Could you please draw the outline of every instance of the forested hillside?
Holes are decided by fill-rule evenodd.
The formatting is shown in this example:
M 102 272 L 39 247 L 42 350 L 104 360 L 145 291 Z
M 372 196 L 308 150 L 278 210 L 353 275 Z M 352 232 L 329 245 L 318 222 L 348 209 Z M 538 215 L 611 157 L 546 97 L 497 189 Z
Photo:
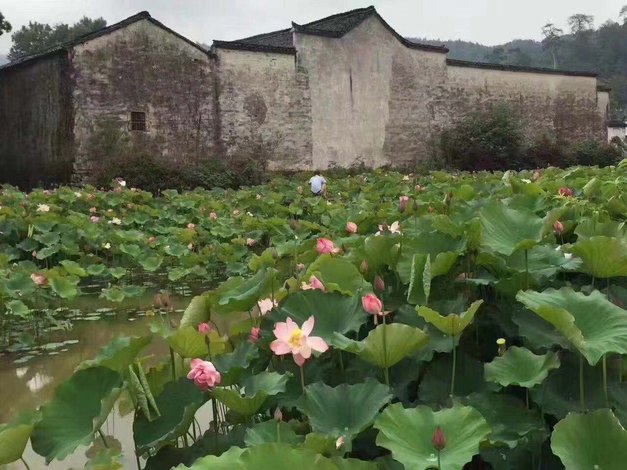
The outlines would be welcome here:
M 415 38 L 415 40 L 434 44 L 446 44 L 450 50 L 449 57 L 456 59 L 514 65 L 546 67 L 570 70 L 595 71 L 600 75 L 601 80 L 612 88 L 612 117 L 623 119 L 627 118 L 627 6 L 622 9 L 619 22 L 609 21 L 597 28 L 594 27 L 594 17 L 577 13 L 568 19 L 569 30 L 567 34 L 552 24 L 545 25 L 542 32 L 544 37 L 543 41 L 523 40 L 515 40 L 502 45 L 492 47 L 461 40 L 433 40 L 422 38 Z

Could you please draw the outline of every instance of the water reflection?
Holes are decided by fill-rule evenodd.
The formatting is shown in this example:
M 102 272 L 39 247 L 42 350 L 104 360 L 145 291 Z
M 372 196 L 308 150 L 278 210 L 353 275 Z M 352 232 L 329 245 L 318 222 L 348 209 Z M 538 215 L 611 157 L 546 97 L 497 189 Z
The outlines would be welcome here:
M 77 366 L 84 360 L 94 358 L 101 348 L 115 337 L 122 336 L 142 335 L 148 332 L 151 319 L 143 313 L 152 306 L 152 296 L 135 299 L 133 305 L 126 304 L 123 311 L 116 314 L 85 316 L 99 321 L 73 320 L 73 327 L 68 331 L 62 330 L 50 332 L 45 339 L 49 342 L 35 351 L 18 354 L 0 353 L 0 423 L 10 421 L 20 410 L 33 410 L 51 399 L 57 385 L 71 376 Z M 133 449 L 132 428 L 132 410 L 123 409 L 118 402 L 101 431 L 119 442 L 124 454 L 122 464 L 124 469 L 132 469 L 137 467 Z M 86 447 L 79 447 L 73 455 L 60 462 L 54 461 L 47 467 L 43 458 L 34 453 L 29 445 L 23 456 L 32 469 L 47 469 L 56 470 L 83 469 L 87 459 L 86 452 L 93 453 Z M 143 357 L 152 355 L 157 358 L 167 353 L 167 346 L 163 340 L 156 339 L 141 352 Z M 181 296 L 172 296 L 175 312 L 169 315 L 177 322 L 189 299 Z M 80 310 L 87 312 L 96 312 L 103 302 L 95 298 L 81 298 Z M 25 469 L 24 465 L 19 461 L 7 466 L 0 466 L 2 470 Z M 208 410 L 202 410 L 199 416 L 207 415 Z

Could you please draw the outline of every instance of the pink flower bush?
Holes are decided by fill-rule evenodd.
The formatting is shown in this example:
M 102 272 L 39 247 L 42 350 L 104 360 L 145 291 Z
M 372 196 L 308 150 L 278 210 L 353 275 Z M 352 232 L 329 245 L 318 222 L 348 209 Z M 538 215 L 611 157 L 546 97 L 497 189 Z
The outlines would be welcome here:
M 277 355 L 285 355 L 291 353 L 296 364 L 300 367 L 304 366 L 305 361 L 311 357 L 312 351 L 323 352 L 327 351 L 329 347 L 327 343 L 320 337 L 310 336 L 313 330 L 315 320 L 312 315 L 308 320 L 304 322 L 301 329 L 289 316 L 285 322 L 280 322 L 276 323 L 273 333 L 277 339 L 272 342 L 270 346 L 272 351 Z
M 310 278 L 309 284 L 305 283 L 302 283 L 301 288 L 303 290 L 321 290 L 322 292 L 326 292 L 326 288 L 323 284 L 316 276 L 312 275 Z
M 325 254 L 338 253 L 339 250 L 334 244 L 331 240 L 324 238 L 318 238 L 316 246 L 317 252 L 320 254 Z
M 200 323 L 198 326 L 198 332 L 201 334 L 205 335 L 209 333 L 212 329 L 211 325 L 207 323 Z
M 346 225 L 346 230 L 349 234 L 353 234 L 357 233 L 358 229 L 357 225 L 353 222 L 349 221 Z
M 221 382 L 221 374 L 217 371 L 212 363 L 198 358 L 196 358 L 191 360 L 191 369 L 186 378 L 193 380 L 196 386 L 203 391 L 213 388 Z
M 375 294 L 369 293 L 362 297 L 362 305 L 364 310 L 368 313 L 373 315 L 384 316 L 383 309 L 383 305 L 381 301 Z

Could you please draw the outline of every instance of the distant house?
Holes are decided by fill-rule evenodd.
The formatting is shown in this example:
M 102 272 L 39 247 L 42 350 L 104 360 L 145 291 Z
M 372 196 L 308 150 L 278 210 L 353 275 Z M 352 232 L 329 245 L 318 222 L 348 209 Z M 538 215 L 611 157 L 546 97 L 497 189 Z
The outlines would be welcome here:
M 468 113 L 499 103 L 508 103 L 523 122 L 525 135 L 533 140 L 544 133 L 571 141 L 592 138 L 605 141 L 609 90 L 599 84 L 595 73 L 477 63 L 448 59 L 446 47 L 416 43 L 401 36 L 371 6 L 339 14 L 303 25 L 294 23 L 288 28 L 233 41 L 215 41 L 208 51 L 143 12 L 90 34 L 0 67 L 0 181 L 29 185 L 74 177 L 86 181 L 97 167 L 120 152 L 121 145 L 129 145 L 140 154 L 149 154 L 177 165 L 212 158 L 227 160 L 245 154 L 264 161 L 270 169 L 321 169 L 362 164 L 368 167 L 414 164 L 429 158 L 432 138 Z
M 627 140 L 627 122 L 619 120 L 609 120 L 608 123 L 608 141 L 611 141 L 614 137 L 618 137 L 622 140 Z

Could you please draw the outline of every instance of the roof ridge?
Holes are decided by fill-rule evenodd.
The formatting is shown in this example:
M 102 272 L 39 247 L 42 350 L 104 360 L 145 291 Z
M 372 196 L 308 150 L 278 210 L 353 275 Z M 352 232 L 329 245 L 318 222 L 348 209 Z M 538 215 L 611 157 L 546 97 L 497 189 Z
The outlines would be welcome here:
M 308 27 L 322 22 L 338 18 L 339 17 L 346 17 L 354 15 L 359 13 L 372 12 L 376 12 L 375 8 L 373 5 L 363 8 L 355 9 L 340 13 L 337 13 L 308 23 L 300 24 L 293 22 L 293 24 L 304 27 Z
M 259 34 L 227 42 L 239 42 L 247 40 L 258 39 L 265 37 L 268 37 L 274 35 L 291 31 L 291 28 L 284 28 L 286 29 L 277 30 L 266 33 Z
M 576 76 L 593 77 L 599 77 L 597 72 L 584 71 L 557 69 L 553 69 L 544 67 L 522 66 L 518 65 L 500 64 L 484 62 L 477 62 L 447 58 L 446 61 L 448 65 L 464 67 L 470 67 L 490 69 L 506 71 L 538 73 Z

